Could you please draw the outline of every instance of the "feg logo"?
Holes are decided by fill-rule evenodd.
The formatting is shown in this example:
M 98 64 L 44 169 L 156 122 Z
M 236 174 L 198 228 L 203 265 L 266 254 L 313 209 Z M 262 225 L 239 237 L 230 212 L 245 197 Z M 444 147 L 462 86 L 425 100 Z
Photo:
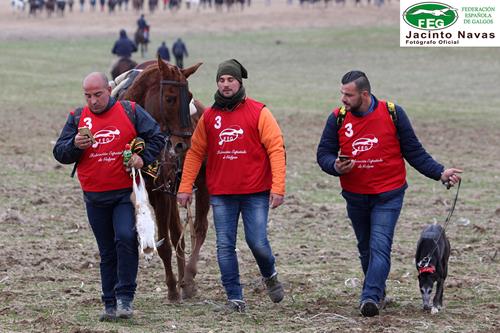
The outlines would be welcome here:
M 421 30 L 438 30 L 446 28 L 454 24 L 458 18 L 457 9 L 445 4 L 436 2 L 425 2 L 416 4 L 407 8 L 403 14 L 403 18 L 408 25 Z

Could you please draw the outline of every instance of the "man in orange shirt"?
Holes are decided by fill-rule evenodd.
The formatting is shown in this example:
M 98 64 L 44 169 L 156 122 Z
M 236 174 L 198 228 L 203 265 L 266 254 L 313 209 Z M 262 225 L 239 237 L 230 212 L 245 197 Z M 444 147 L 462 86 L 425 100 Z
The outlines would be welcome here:
M 177 197 L 178 203 L 183 207 L 192 201 L 192 187 L 203 161 L 207 160 L 206 177 L 214 219 L 217 242 L 217 255 L 222 281 L 228 300 L 225 309 L 230 311 L 243 312 L 245 308 L 236 252 L 237 227 L 240 213 L 242 216 L 246 241 L 255 258 L 266 285 L 269 297 L 276 304 L 284 298 L 283 285 L 278 281 L 274 258 L 267 236 L 268 210 L 280 206 L 284 200 L 286 167 L 284 141 L 280 128 L 268 108 L 263 104 L 247 97 L 241 80 L 247 77 L 247 71 L 237 60 L 231 59 L 221 63 L 218 68 L 216 79 L 218 89 L 215 95 L 215 103 L 205 111 L 198 124 L 192 138 L 192 145 L 185 159 L 182 179 Z

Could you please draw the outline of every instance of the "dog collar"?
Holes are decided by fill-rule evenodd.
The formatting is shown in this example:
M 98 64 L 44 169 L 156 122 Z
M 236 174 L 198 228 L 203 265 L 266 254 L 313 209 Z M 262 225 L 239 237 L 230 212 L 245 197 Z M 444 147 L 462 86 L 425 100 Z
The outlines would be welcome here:
M 434 266 L 430 265 L 431 266 L 426 266 L 418 268 L 418 270 L 419 274 L 426 273 L 435 273 L 436 270 Z

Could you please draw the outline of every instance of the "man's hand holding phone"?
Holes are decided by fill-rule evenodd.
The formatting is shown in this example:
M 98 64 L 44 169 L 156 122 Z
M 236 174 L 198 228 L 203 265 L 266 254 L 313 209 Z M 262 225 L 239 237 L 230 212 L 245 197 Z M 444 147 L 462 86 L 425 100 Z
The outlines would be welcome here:
M 89 128 L 85 127 L 79 127 L 78 132 L 75 137 L 74 142 L 76 147 L 80 149 L 86 149 L 96 142 Z
M 340 154 L 336 160 L 335 163 L 335 168 L 338 173 L 343 174 L 350 172 L 354 166 L 354 162 L 352 161 L 350 156 Z

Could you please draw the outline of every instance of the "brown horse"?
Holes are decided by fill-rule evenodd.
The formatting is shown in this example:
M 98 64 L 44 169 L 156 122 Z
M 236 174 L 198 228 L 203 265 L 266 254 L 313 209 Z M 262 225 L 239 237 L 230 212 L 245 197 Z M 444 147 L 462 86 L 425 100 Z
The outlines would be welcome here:
M 111 72 L 110 70 L 111 74 L 113 80 L 121 74 L 136 67 L 137 63 L 133 60 L 129 58 L 127 58 L 121 57 L 112 67 Z
M 190 146 L 191 137 L 197 120 L 202 112 L 199 107 L 197 117 L 190 118 L 188 104 L 192 97 L 188 89 L 187 78 L 197 70 L 201 63 L 185 69 L 181 69 L 165 62 L 158 58 L 157 62 L 145 68 L 128 89 L 120 98 L 134 101 L 145 108 L 160 125 L 162 131 L 166 136 L 166 144 L 159 156 L 160 167 L 155 180 L 151 177 L 146 177 L 146 185 L 151 203 L 154 208 L 157 219 L 158 239 L 164 239 L 163 244 L 158 247 L 158 252 L 164 264 L 169 300 L 176 301 L 194 296 L 196 292 L 194 278 L 197 273 L 197 263 L 201 247 L 205 240 L 208 224 L 209 196 L 205 181 L 205 171 L 201 170 L 195 184 L 197 188 L 195 199 L 196 206 L 194 226 L 194 234 L 195 238 L 191 255 L 189 261 L 186 266 L 184 249 L 185 243 L 181 236 L 182 232 L 182 226 L 175 195 L 179 181 L 179 177 L 186 151 Z M 176 251 L 179 282 L 179 287 L 172 269 L 172 245 Z
M 135 33 L 134 38 L 136 45 L 140 48 L 141 56 L 143 59 L 147 53 L 148 46 L 149 40 L 149 27 L 145 30 L 138 28 Z

